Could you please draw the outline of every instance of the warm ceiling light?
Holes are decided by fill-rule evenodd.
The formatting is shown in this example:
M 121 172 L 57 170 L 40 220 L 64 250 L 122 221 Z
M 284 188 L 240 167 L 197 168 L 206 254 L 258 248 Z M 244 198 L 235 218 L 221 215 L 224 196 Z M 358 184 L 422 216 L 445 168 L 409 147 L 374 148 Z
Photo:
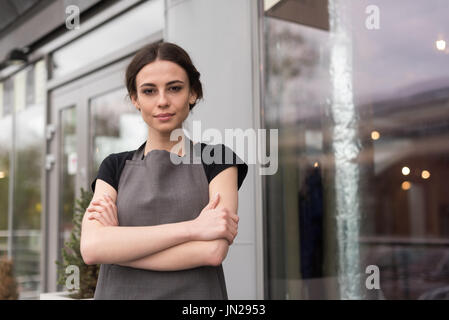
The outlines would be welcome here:
M 314 165 L 315 169 L 316 168 L 319 166 L 318 162 L 315 162 Z
M 410 173 L 410 169 L 407 167 L 403 167 L 402 170 L 402 174 L 404 175 L 408 175 Z
M 444 51 L 446 47 L 446 41 L 444 40 L 437 40 L 436 43 L 436 48 L 441 51 Z
M 430 176 L 430 172 L 426 170 L 423 170 L 421 174 L 422 178 L 424 179 L 428 179 Z
M 372 140 L 378 140 L 380 137 L 380 133 L 377 131 L 373 131 L 372 130 L 371 135 Z
M 404 181 L 401 186 L 402 189 L 405 190 L 409 190 L 411 186 L 411 183 L 408 181 Z
M 0 171 L 0 179 L 4 178 L 5 177 L 5 173 L 2 171 Z

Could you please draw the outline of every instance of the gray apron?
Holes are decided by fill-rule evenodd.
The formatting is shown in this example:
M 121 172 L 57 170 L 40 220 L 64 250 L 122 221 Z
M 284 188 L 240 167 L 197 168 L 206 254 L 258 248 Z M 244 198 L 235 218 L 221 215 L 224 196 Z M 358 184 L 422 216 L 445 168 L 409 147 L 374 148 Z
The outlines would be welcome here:
M 173 223 L 191 220 L 196 218 L 209 201 L 209 185 L 202 163 L 194 164 L 193 155 L 200 157 L 201 149 L 199 142 L 194 147 L 191 140 L 186 137 L 188 149 L 183 157 L 190 157 L 190 164 L 173 164 L 170 158 L 170 152 L 163 150 L 152 150 L 144 158 L 145 143 L 134 154 L 132 160 L 127 160 L 121 175 L 118 188 L 117 199 L 118 220 L 120 226 L 150 226 Z M 222 266 L 204 266 L 186 270 L 172 271 L 156 271 L 140 269 L 111 264 L 101 264 L 94 299 L 199 299 L 203 300 L 214 299 L 228 300 L 224 274 Z

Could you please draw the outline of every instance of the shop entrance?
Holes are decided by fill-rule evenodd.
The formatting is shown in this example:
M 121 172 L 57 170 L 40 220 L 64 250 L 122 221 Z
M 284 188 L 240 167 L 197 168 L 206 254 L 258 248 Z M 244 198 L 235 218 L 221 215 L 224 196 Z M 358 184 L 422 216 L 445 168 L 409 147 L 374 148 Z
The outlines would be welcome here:
M 46 280 L 48 291 L 66 290 L 57 284 L 57 269 L 56 260 L 62 261 L 61 252 L 65 242 L 69 240 L 73 225 L 72 220 L 75 211 L 76 201 L 80 196 L 82 188 L 91 192 L 91 184 L 103 159 L 111 153 L 119 152 L 136 149 L 146 138 L 146 126 L 140 116 L 127 97 L 127 93 L 124 83 L 125 69 L 131 58 L 128 58 L 50 91 L 50 104 L 49 116 L 47 128 L 47 139 L 49 146 L 49 152 L 46 157 L 47 183 L 47 226 L 46 239 L 47 255 L 46 260 L 47 268 Z

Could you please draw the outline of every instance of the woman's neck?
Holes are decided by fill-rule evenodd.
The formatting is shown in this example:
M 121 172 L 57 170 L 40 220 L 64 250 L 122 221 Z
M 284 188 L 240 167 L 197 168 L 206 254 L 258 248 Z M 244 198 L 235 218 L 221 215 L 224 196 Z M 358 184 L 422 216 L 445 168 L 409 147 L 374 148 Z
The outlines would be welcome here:
M 144 155 L 151 151 L 156 149 L 161 150 L 165 150 L 171 152 L 175 145 L 180 145 L 182 148 L 176 147 L 173 152 L 176 153 L 180 156 L 182 156 L 185 154 L 185 150 L 184 146 L 186 141 L 186 137 L 183 133 L 179 136 L 177 141 L 170 140 L 170 133 L 166 134 L 162 134 L 155 132 L 149 131 L 147 141 L 145 146 Z M 181 143 L 182 139 L 184 140 L 184 144 Z

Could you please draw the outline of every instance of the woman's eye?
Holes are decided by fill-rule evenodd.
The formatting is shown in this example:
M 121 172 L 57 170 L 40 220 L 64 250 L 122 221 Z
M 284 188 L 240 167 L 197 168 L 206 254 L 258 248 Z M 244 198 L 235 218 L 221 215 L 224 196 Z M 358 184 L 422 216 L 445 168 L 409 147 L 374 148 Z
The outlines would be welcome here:
M 183 88 L 180 86 L 176 86 L 174 87 L 170 87 L 169 90 L 173 92 L 177 92 L 181 90 Z M 142 91 L 144 93 L 142 94 L 148 95 L 152 94 L 156 91 L 153 89 L 146 89 Z

